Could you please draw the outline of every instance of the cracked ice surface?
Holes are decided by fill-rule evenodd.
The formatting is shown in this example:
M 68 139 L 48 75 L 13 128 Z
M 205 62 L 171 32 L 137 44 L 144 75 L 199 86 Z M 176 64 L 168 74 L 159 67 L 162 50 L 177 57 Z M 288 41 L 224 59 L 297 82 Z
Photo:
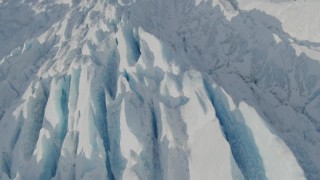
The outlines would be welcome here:
M 80 1 L 4 1 L 0 2 L 0 179 L 315 179 L 320 176 L 320 141 L 320 105 L 319 59 L 317 55 L 320 43 L 316 29 L 319 22 L 310 20 L 312 16 L 307 11 L 314 12 L 320 4 L 309 1 L 232 0 L 192 1 L 167 0 L 105 1 L 96 0 Z M 296 16 L 298 5 L 302 9 L 309 22 L 308 35 L 292 28 L 289 19 Z M 292 19 L 293 24 L 302 22 Z

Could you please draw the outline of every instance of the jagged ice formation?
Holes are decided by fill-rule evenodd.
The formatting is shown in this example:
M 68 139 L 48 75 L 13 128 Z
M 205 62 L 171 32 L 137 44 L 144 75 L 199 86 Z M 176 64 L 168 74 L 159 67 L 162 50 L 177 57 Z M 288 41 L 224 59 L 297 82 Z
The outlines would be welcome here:
M 320 8 L 320 3 L 306 0 L 161 0 L 23 0 L 0 0 L 0 179 L 210 179 L 316 179 L 320 177 L 320 34 L 320 16 L 310 16 Z

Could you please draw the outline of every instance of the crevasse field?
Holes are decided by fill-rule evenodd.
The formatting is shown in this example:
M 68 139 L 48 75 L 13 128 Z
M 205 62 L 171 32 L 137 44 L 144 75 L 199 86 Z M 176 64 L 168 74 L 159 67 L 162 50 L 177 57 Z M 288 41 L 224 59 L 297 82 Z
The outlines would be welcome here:
M 241 180 L 289 180 L 304 179 L 317 180 L 320 176 L 320 1 L 314 0 L 0 0 L 0 179 L 31 180 L 70 180 L 74 179 L 145 180 Z

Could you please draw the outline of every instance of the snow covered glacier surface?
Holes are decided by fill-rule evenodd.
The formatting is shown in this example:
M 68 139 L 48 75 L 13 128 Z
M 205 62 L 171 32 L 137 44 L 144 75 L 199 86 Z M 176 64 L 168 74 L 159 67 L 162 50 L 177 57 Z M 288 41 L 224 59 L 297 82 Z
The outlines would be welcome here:
M 0 0 L 0 179 L 206 179 L 317 179 L 320 175 L 320 55 L 319 16 L 313 16 L 320 6 L 318 2 L 305 0 L 209 0 L 67 0 L 37 1 Z

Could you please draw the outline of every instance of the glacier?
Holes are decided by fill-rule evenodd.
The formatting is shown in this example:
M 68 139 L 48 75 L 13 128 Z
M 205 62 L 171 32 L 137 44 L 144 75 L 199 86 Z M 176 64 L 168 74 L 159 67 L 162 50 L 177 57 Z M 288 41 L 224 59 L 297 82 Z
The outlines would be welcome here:
M 49 179 L 237 179 L 318 179 L 320 175 L 320 37 L 320 16 L 317 12 L 320 7 L 320 2 L 309 0 L 56 0 L 49 1 L 40 0 L 0 0 L 0 180 Z

